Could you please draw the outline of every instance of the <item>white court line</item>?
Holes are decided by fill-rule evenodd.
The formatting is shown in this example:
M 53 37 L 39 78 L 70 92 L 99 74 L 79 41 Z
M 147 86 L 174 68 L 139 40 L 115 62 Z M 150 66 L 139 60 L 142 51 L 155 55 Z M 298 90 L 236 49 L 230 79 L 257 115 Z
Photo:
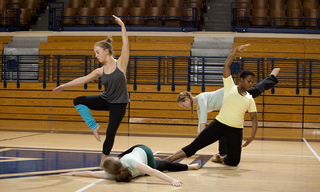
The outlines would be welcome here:
M 302 138 L 303 140 L 309 148 L 311 151 L 320 162 L 320 157 L 319 156 L 313 149 L 306 140 L 305 138 Z
M 276 157 L 274 156 L 285 157 L 310 157 L 314 158 L 314 156 L 299 155 L 284 155 L 270 154 L 252 154 L 245 153 L 241 154 L 244 155 L 259 156 L 271 156 Z
M 76 191 L 77 192 L 81 192 L 89 188 L 102 181 L 103 180 L 105 179 L 100 179 L 96 181 Z M 155 155 L 161 151 L 157 151 L 152 154 Z
M 77 192 L 81 192 L 91 187 L 100 182 L 104 180 L 105 179 L 100 179 L 96 181 L 76 191 Z

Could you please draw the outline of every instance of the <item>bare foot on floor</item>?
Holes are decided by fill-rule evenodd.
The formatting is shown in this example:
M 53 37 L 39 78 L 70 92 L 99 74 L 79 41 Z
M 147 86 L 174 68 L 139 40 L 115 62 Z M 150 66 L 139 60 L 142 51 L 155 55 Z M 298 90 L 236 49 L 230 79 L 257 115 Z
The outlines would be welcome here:
M 221 155 L 217 153 L 218 154 L 214 154 L 212 160 L 210 161 L 217 163 L 222 163 L 224 158 L 226 155 Z
M 280 71 L 280 68 L 274 68 L 271 73 L 272 75 L 277 76 L 277 75 Z
M 92 130 L 93 134 L 98 141 L 100 142 L 101 141 L 100 138 L 99 133 L 100 125 L 97 125 L 96 128 L 95 128 Z
M 196 163 L 188 165 L 188 170 L 197 170 L 201 168 L 200 163 Z

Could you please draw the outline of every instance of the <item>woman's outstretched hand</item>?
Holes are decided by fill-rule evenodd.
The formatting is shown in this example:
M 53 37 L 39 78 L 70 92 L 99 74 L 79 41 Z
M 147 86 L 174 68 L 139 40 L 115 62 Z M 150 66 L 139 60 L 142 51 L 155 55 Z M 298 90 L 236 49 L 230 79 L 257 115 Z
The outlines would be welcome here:
M 171 181 L 171 185 L 173 186 L 177 186 L 176 187 L 182 186 L 183 183 L 181 181 L 174 179 Z
M 57 87 L 53 90 L 53 93 L 58 93 L 64 90 L 65 88 L 65 86 L 63 85 L 61 85 Z
M 236 48 L 238 50 L 236 51 L 243 52 L 247 51 L 245 48 L 251 45 L 249 44 L 244 44 L 246 45 L 242 45 Z
M 114 15 L 112 15 L 115 19 L 115 20 L 121 27 L 125 26 L 121 19 L 118 17 Z

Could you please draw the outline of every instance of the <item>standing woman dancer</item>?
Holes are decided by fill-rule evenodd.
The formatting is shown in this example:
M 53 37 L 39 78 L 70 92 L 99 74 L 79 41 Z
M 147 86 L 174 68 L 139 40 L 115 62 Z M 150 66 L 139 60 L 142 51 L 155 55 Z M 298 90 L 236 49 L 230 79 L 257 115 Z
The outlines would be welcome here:
M 125 26 L 121 19 L 113 15 L 117 23 L 121 26 L 122 36 L 122 46 L 121 55 L 117 61 L 113 56 L 112 38 L 95 43 L 94 48 L 95 56 L 103 66 L 95 70 L 86 76 L 75 79 L 65 84 L 59 86 L 53 90 L 53 93 L 58 93 L 69 87 L 82 85 L 100 77 L 101 77 L 101 81 L 104 86 L 104 90 L 101 94 L 97 95 L 82 96 L 74 99 L 74 103 L 75 107 L 86 123 L 92 131 L 96 139 L 100 142 L 99 132 L 100 126 L 93 118 L 89 109 L 94 110 L 105 110 L 110 111 L 108 126 L 106 132 L 106 138 L 104 142 L 100 166 L 105 158 L 109 155 L 114 143 L 114 139 L 119 126 L 125 114 L 127 105 L 129 101 L 129 95 L 127 90 L 126 77 L 125 75 L 129 59 L 129 42 Z
M 257 117 L 257 112 L 255 103 L 251 95 L 247 91 L 252 87 L 254 79 L 254 73 L 248 70 L 243 71 L 240 76 L 240 81 L 239 86 L 235 85 L 232 78 L 230 67 L 238 51 L 241 52 L 246 51 L 245 48 L 250 44 L 246 44 L 238 47 L 231 53 L 225 63 L 223 71 L 224 94 L 223 99 L 223 103 L 220 111 L 215 120 L 212 121 L 197 137 L 192 143 L 186 146 L 174 154 L 164 159 L 170 162 L 185 157 L 189 157 L 195 154 L 199 150 L 219 140 L 222 136 L 226 137 L 227 156 L 219 158 L 219 161 L 231 166 L 236 166 L 239 164 L 241 156 L 241 147 L 244 147 L 251 143 L 255 136 L 257 129 L 258 120 Z M 246 139 L 244 144 L 242 146 L 242 138 L 244 115 L 247 110 L 249 112 L 252 120 L 252 133 L 250 138 Z
M 102 167 L 104 171 L 80 171 L 65 173 L 61 175 L 68 176 L 75 176 L 92 177 L 117 180 L 115 181 L 120 182 L 130 182 L 132 178 L 147 175 L 154 176 L 169 183 L 174 186 L 181 186 L 182 182 L 171 177 L 161 172 L 164 171 L 177 171 L 196 170 L 200 169 L 200 164 L 196 163 L 188 165 L 184 164 L 168 162 L 159 160 L 155 160 L 151 149 L 144 145 L 136 145 L 116 157 L 107 157 L 104 161 Z
M 207 113 L 217 110 L 221 109 L 222 105 L 224 92 L 224 87 L 215 91 L 201 93 L 197 96 L 193 97 L 191 93 L 186 91 L 181 92 L 177 98 L 178 105 L 185 108 L 191 108 L 191 112 L 193 115 L 193 105 L 197 105 L 198 123 L 198 130 L 199 134 L 206 126 L 207 118 Z M 259 96 L 266 90 L 268 90 L 278 83 L 278 79 L 276 77 L 280 70 L 280 68 L 274 68 L 269 76 L 264 79 L 255 86 L 255 87 L 248 90 L 248 93 L 252 95 L 253 99 Z M 214 162 L 218 161 L 219 156 L 224 156 L 227 154 L 226 149 L 226 141 L 225 137 L 219 138 L 219 153 L 215 154 L 212 160 Z

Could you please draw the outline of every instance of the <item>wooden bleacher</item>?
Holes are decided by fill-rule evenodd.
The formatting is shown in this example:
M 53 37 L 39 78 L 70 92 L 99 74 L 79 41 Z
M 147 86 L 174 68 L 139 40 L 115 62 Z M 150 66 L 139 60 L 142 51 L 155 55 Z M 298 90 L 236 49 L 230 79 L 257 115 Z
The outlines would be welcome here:
M 274 58 L 287 58 L 308 59 L 320 59 L 320 55 L 318 54 L 320 50 L 320 39 L 313 39 L 291 38 L 260 38 L 254 37 L 250 38 L 246 37 L 234 37 L 234 43 L 233 48 L 237 47 L 244 44 L 250 43 L 252 45 L 247 48 L 248 52 L 239 53 L 239 57 L 251 57 Z
M 74 87 L 54 95 L 51 90 L 57 85 L 54 81 L 48 81 L 46 89 L 42 88 L 42 83 L 21 83 L 21 87 L 18 89 L 15 82 L 8 82 L 8 88 L 0 87 L 0 130 L 18 130 L 76 132 L 91 132 L 74 108 L 72 101 L 75 97 L 83 95 L 98 94 L 102 91 L 98 89 L 97 83 L 88 83 L 88 89 L 84 91 L 83 86 Z M 195 120 L 191 121 L 191 110 L 180 108 L 175 100 L 179 92 L 186 90 L 186 85 L 176 85 L 173 92 L 170 84 L 161 84 L 161 90 L 157 92 L 157 85 L 137 84 L 137 90 L 133 90 L 133 85 L 129 83 L 128 88 L 131 102 L 129 103 L 125 117 L 118 132 L 133 135 L 160 135 L 183 136 L 197 136 L 197 115 L 195 107 L 193 114 Z M 255 99 L 258 111 L 259 127 L 256 137 L 266 139 L 278 139 L 301 140 L 301 138 L 320 140 L 319 134 L 320 130 L 320 89 L 314 87 L 312 95 L 308 94 L 308 88 L 300 88 L 300 93 L 296 95 L 296 89 L 292 87 L 286 87 L 276 86 L 274 95 L 270 90 L 261 96 Z M 247 43 L 251 44 L 247 55 L 238 55 L 244 57 L 275 57 L 294 58 L 317 57 L 318 44 L 320 45 L 320 41 L 308 39 L 282 39 L 270 38 L 261 40 L 261 38 L 235 38 L 235 46 Z M 130 40 L 131 55 L 190 56 L 190 48 L 194 37 L 152 37 L 132 36 Z M 59 54 L 72 55 L 84 54 L 93 55 L 93 46 L 95 42 L 107 38 L 100 36 L 74 36 L 68 37 L 50 36 L 47 43 L 40 43 L 40 54 L 47 54 L 52 55 Z M 101 132 L 105 131 L 108 119 L 108 112 L 94 111 L 93 116 L 104 127 Z M 251 123 L 249 114 L 245 114 L 245 120 L 244 136 L 249 136 L 251 132 Z M 121 37 L 113 37 L 115 54 L 120 54 L 121 46 Z M 191 86 L 191 92 L 195 95 L 201 92 L 201 86 Z M 218 112 L 210 112 L 208 116 L 208 123 L 215 118 Z M 213 86 L 206 86 L 206 91 L 213 91 L 221 87 Z M 279 77 L 280 83 L 282 78 L 286 78 L 286 74 L 282 70 Z M 254 67 L 252 63 L 245 66 Z M 267 75 L 267 71 L 262 72 Z M 301 44 L 305 46 L 296 46 Z
M 130 36 L 129 39 L 130 55 L 143 56 L 155 56 L 153 55 L 162 56 L 190 56 L 191 45 L 193 42 L 193 37 L 150 37 Z M 46 54 L 53 55 L 57 54 L 72 55 L 84 54 L 89 55 L 94 55 L 93 48 L 95 42 L 108 38 L 104 36 L 73 36 L 69 37 L 63 36 L 48 36 L 48 42 L 44 43 L 40 43 L 40 54 Z M 122 40 L 120 36 L 113 37 L 114 55 L 119 55 L 121 52 Z
M 88 90 L 84 91 L 82 86 L 75 87 L 58 94 L 54 94 L 51 92 L 55 85 L 54 83 L 48 83 L 47 89 L 43 89 L 41 83 L 22 83 L 20 89 L 16 88 L 15 83 L 8 83 L 8 88 L 1 87 L 0 106 L 0 122 L 10 121 L 14 124 L 23 121 L 27 123 L 22 128 L 26 130 L 30 121 L 30 125 L 35 126 L 35 122 L 39 122 L 39 125 L 49 124 L 41 129 L 37 127 L 36 131 L 56 131 L 71 132 L 75 131 L 86 132 L 90 131 L 76 111 L 73 106 L 72 100 L 76 97 L 82 95 L 99 94 L 102 90 L 98 90 L 96 84 L 92 83 L 88 85 Z M 128 88 L 131 101 L 129 105 L 119 133 L 124 133 L 144 135 L 168 135 L 195 136 L 197 133 L 197 114 L 195 109 L 194 114 L 194 120 L 191 122 L 191 117 L 190 110 L 179 107 L 176 101 L 176 97 L 179 92 L 185 90 L 185 86 L 177 86 L 176 91 L 172 92 L 170 85 L 163 85 L 161 91 L 157 92 L 155 85 L 138 85 L 137 90 L 133 90 L 132 85 L 128 84 Z M 259 130 L 257 134 L 257 138 L 271 139 L 300 139 L 303 137 L 311 139 L 320 139 L 314 136 L 314 132 L 318 131 L 318 127 L 320 120 L 319 107 L 320 91 L 314 95 L 309 96 L 306 90 L 302 90 L 300 95 L 295 95 L 295 89 L 291 88 L 275 88 L 275 94 L 271 94 L 269 90 L 262 96 L 255 99 L 257 104 L 259 124 Z M 108 119 L 108 112 L 100 111 L 93 111 L 92 113 L 96 120 L 106 126 Z M 251 134 L 251 123 L 249 114 L 245 114 L 245 122 L 244 135 L 247 136 Z M 215 118 L 218 112 L 212 112 L 208 114 L 208 123 Z M 191 89 L 194 95 L 201 92 L 199 86 L 192 86 Z M 206 86 L 207 91 L 212 91 L 220 87 L 210 86 Z M 9 130 L 7 123 L 2 124 L 0 130 Z M 159 130 L 159 125 L 163 125 L 164 129 Z M 11 127 L 12 130 L 21 129 Z M 29 130 L 34 130 L 30 126 Z
M 3 44 L 6 43 L 12 42 L 12 36 L 0 36 L 0 52 L 2 56 L 3 52 Z M 1 61 L 0 68 L 0 72 L 2 75 L 2 70 L 3 70 L 2 66 L 2 62 Z

